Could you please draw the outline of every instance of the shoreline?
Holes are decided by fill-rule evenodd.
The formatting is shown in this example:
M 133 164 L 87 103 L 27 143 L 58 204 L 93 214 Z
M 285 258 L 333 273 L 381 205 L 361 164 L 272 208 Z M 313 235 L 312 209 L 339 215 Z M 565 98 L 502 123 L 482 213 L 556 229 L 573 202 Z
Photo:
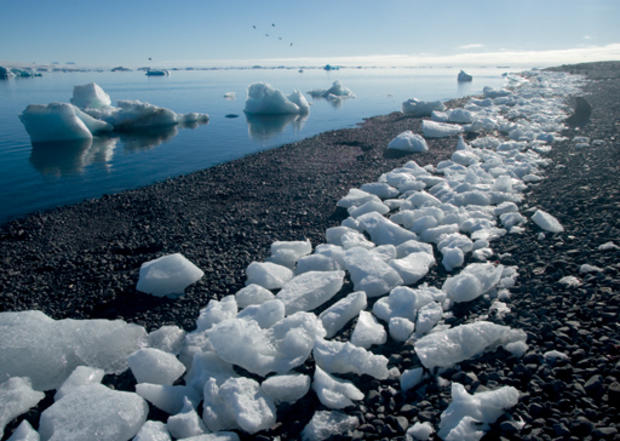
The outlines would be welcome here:
M 273 241 L 309 238 L 314 245 L 322 241 L 325 228 L 339 223 L 343 216 L 334 203 L 352 187 L 375 180 L 379 174 L 412 159 L 422 165 L 450 157 L 457 138 L 429 139 L 429 153 L 385 157 L 385 147 L 391 138 L 407 128 L 419 132 L 420 120 L 395 113 L 372 118 L 357 128 L 334 131 L 165 182 L 33 216 L 0 227 L 0 280 L 5 288 L 0 294 L 0 305 L 35 306 L 57 319 L 70 312 L 71 318 L 120 317 L 150 328 L 172 323 L 191 330 L 198 311 L 211 298 L 220 298 L 243 286 L 245 266 L 252 260 L 264 260 Z M 500 349 L 466 361 L 441 373 L 441 379 L 462 383 L 469 391 L 495 389 L 502 384 L 516 387 L 521 393 L 518 404 L 493 425 L 483 440 L 539 440 L 618 439 L 620 428 L 617 417 L 620 388 L 619 338 L 617 324 L 620 301 L 620 251 L 598 249 L 605 242 L 618 241 L 620 208 L 620 136 L 617 116 L 620 109 L 620 62 L 556 67 L 588 75 L 590 79 L 582 94 L 591 107 L 591 116 L 561 132 L 567 139 L 553 144 L 545 181 L 528 187 L 521 211 L 529 217 L 536 206 L 553 214 L 565 228 L 565 233 L 538 238 L 539 229 L 529 221 L 523 234 L 509 234 L 493 242 L 496 262 L 520 267 L 508 304 L 512 311 L 504 317 L 494 317 L 492 322 L 525 330 L 530 350 L 520 359 Z M 419 389 L 392 394 L 389 389 L 399 390 L 398 379 L 381 382 L 372 379 L 359 384 L 367 398 L 351 412 L 362 420 L 357 439 L 402 439 L 405 428 L 417 420 L 430 421 L 435 428 L 450 399 L 449 386 L 432 380 Z M 201 281 L 189 287 L 181 300 L 158 299 L 134 292 L 140 263 L 179 250 L 206 272 Z M 284 440 L 293 439 L 319 405 L 315 395 L 309 394 L 295 406 L 281 410 L 282 425 L 275 431 Z M 389 343 L 376 349 L 401 370 L 417 365 L 412 345 Z M 445 321 L 453 326 L 486 314 L 490 300 L 481 298 L 453 310 L 455 316 Z M 104 382 L 130 391 L 135 383 L 130 375 L 108 376 Z M 577 149 L 572 141 L 576 135 L 604 141 L 587 149 Z M 434 286 L 447 275 L 439 264 L 423 280 Z M 580 286 L 563 286 L 558 280 L 569 275 L 579 276 Z M 554 349 L 568 356 L 550 362 L 544 354 Z M 601 272 L 579 273 L 583 263 L 599 267 Z M 25 417 L 37 421 L 35 408 Z M 300 372 L 311 374 L 309 366 L 301 366 Z M 148 418 L 163 419 L 156 413 Z

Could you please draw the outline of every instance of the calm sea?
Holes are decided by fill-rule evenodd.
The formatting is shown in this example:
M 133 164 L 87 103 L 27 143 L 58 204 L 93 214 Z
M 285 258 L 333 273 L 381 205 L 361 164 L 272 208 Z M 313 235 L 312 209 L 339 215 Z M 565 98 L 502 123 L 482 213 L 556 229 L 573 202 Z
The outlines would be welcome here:
M 235 159 L 254 152 L 275 147 L 329 130 L 355 126 L 365 118 L 400 110 L 401 102 L 412 97 L 428 100 L 453 98 L 480 93 L 484 86 L 500 87 L 504 84 L 501 74 L 506 69 L 494 68 L 470 69 L 475 78 L 472 83 L 458 84 L 456 80 L 458 69 L 434 68 L 391 68 L 387 69 L 341 69 L 337 71 L 284 69 L 217 70 L 207 71 L 173 71 L 169 77 L 146 77 L 143 72 L 113 72 L 45 73 L 40 78 L 0 80 L 0 219 L 0 223 L 31 212 L 138 187 Z M 92 142 L 78 142 L 49 146 L 33 146 L 18 116 L 28 104 L 44 104 L 55 101 L 68 102 L 72 95 L 73 86 L 95 81 L 111 96 L 113 103 L 121 99 L 137 99 L 168 108 L 180 113 L 201 112 L 210 114 L 210 123 L 193 128 L 169 128 L 135 136 L 121 136 Z M 311 105 L 310 115 L 301 120 L 285 117 L 248 120 L 243 112 L 248 85 L 257 81 L 265 81 L 287 94 L 297 89 L 304 91 L 329 88 L 334 80 L 339 80 L 356 94 L 356 98 L 344 100 L 338 105 L 322 99 L 313 99 L 306 95 Z M 225 99 L 226 92 L 235 92 L 236 99 Z M 231 114 L 237 114 L 238 118 L 227 118 Z

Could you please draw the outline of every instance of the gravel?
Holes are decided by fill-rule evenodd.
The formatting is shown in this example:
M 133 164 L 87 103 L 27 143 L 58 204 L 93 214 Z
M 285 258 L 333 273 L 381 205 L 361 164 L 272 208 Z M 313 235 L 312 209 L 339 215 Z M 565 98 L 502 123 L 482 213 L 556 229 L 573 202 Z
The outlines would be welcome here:
M 211 299 L 233 293 L 245 283 L 245 267 L 253 260 L 264 260 L 272 241 L 310 239 L 314 245 L 324 241 L 325 228 L 338 224 L 345 214 L 334 205 L 350 188 L 375 180 L 382 173 L 413 159 L 422 165 L 448 158 L 456 143 L 454 138 L 429 140 L 429 154 L 385 154 L 388 141 L 404 130 L 420 131 L 420 120 L 397 113 L 368 119 L 358 128 L 328 132 L 302 141 L 148 187 L 25 217 L 0 227 L 0 310 L 40 309 L 54 318 L 121 318 L 153 329 L 169 323 L 192 329 L 199 309 Z M 519 277 L 508 302 L 511 312 L 493 322 L 523 329 L 528 335 L 529 351 L 519 359 L 500 349 L 463 363 L 401 394 L 398 379 L 379 381 L 366 376 L 341 375 L 364 391 L 366 398 L 348 413 L 358 416 L 361 424 L 350 436 L 333 439 L 403 440 L 406 428 L 416 422 L 430 421 L 435 428 L 450 399 L 450 381 L 460 381 L 470 393 L 510 384 L 522 392 L 519 403 L 496 422 L 483 440 L 620 440 L 620 337 L 618 331 L 620 288 L 620 253 L 617 249 L 597 250 L 600 244 L 619 240 L 620 192 L 618 181 L 620 162 L 620 62 L 562 66 L 556 69 L 587 75 L 590 80 L 581 97 L 568 97 L 576 110 L 565 133 L 569 140 L 554 144 L 546 180 L 529 188 L 521 213 L 538 207 L 552 214 L 564 225 L 564 232 L 538 239 L 539 228 L 529 221 L 522 235 L 507 235 L 492 244 L 503 264 L 519 266 Z M 182 299 L 158 299 L 135 291 L 140 263 L 173 252 L 181 252 L 205 271 L 205 278 L 189 288 Z M 311 392 L 294 405 L 279 406 L 277 427 L 252 439 L 294 440 L 320 404 Z M 390 340 L 376 351 L 389 357 L 389 366 L 402 370 L 420 366 L 412 345 Z M 486 314 L 490 301 L 481 298 L 455 308 L 448 323 L 455 326 Z M 106 377 L 103 383 L 132 391 L 135 381 L 130 374 Z M 576 135 L 604 142 L 579 150 L 571 140 Z M 51 396 L 24 416 L 37 428 L 39 411 L 51 400 Z M 436 285 L 447 274 L 437 265 L 424 280 Z M 558 283 L 562 276 L 576 275 L 583 283 L 573 287 Z M 579 267 L 585 263 L 599 267 L 602 271 L 579 274 Z M 558 350 L 569 357 L 543 357 L 550 350 Z M 309 361 L 298 370 L 311 375 L 314 366 Z M 7 435 L 22 421 L 23 415 L 7 426 Z M 349 325 L 336 338 L 347 339 L 352 329 Z M 152 408 L 149 418 L 166 419 Z M 348 281 L 342 292 L 352 291 Z

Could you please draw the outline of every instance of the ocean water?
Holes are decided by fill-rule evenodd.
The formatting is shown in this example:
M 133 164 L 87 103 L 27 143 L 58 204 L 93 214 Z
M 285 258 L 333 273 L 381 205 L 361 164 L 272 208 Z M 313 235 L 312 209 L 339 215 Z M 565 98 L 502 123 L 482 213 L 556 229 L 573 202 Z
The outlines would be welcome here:
M 251 153 L 279 146 L 329 130 L 356 126 L 365 118 L 400 110 L 401 102 L 412 97 L 427 100 L 446 99 L 478 94 L 484 86 L 502 87 L 505 68 L 482 68 L 469 70 L 474 76 L 474 82 L 462 84 L 456 82 L 457 68 L 373 68 L 326 71 L 322 69 L 306 69 L 301 73 L 296 69 L 248 69 L 193 71 L 173 71 L 169 77 L 146 77 L 143 72 L 112 72 L 44 73 L 43 77 L 0 81 L 0 219 L 0 223 L 32 212 L 138 187 L 235 159 Z M 208 124 L 192 128 L 165 128 L 135 135 L 122 135 L 85 142 L 57 143 L 53 145 L 33 145 L 18 117 L 28 104 L 46 104 L 50 102 L 68 102 L 72 95 L 73 86 L 95 81 L 111 96 L 113 104 L 119 99 L 137 99 L 180 112 L 202 112 L 211 115 Z M 247 118 L 243 112 L 248 85 L 257 81 L 265 81 L 288 94 L 297 88 L 305 93 L 312 106 L 309 115 L 302 119 L 293 117 Z M 338 105 L 323 99 L 312 99 L 306 91 L 329 88 L 334 80 L 339 80 L 356 94 L 356 98 L 341 101 Z M 225 99 L 225 92 L 235 92 L 236 99 Z M 226 118 L 230 114 L 237 114 L 237 118 Z

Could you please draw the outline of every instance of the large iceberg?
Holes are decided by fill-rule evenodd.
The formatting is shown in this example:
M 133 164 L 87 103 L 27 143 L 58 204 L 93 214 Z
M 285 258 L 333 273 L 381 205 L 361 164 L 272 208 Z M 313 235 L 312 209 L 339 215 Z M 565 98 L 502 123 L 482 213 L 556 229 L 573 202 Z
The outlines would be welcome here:
M 309 105 L 303 94 L 297 90 L 287 97 L 279 90 L 264 82 L 258 82 L 250 85 L 248 89 L 248 97 L 245 104 L 244 112 L 251 114 L 307 114 L 309 111 Z

